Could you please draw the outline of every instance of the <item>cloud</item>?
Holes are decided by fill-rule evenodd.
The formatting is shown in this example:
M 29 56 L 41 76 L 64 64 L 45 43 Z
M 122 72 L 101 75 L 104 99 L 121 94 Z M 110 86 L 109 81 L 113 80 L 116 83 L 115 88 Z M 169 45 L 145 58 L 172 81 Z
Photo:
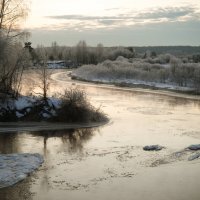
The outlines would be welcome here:
M 173 19 L 178 19 L 180 17 L 191 15 L 193 15 L 195 13 L 195 9 L 192 7 L 170 7 L 166 8 L 162 8 L 156 9 L 150 12 L 144 12 L 139 14 L 134 18 L 143 19 L 158 19 L 162 18 Z
M 120 20 L 127 19 L 148 19 L 163 18 L 167 18 L 172 19 L 188 15 L 195 15 L 196 13 L 196 9 L 193 7 L 169 7 L 165 8 L 157 8 L 150 11 L 137 12 L 135 15 L 131 14 L 136 12 L 132 10 L 126 13 L 120 14 L 116 16 L 96 16 L 76 15 L 61 15 L 49 16 L 45 16 L 48 18 L 58 19 L 73 20 L 88 20 L 107 19 L 122 19 Z
M 88 20 L 105 20 L 120 19 L 120 20 L 124 19 L 128 19 L 131 17 L 127 17 L 113 16 L 93 16 L 77 15 L 61 15 L 57 16 L 58 15 L 54 16 L 45 16 L 48 18 L 58 19 L 69 20 L 81 20 L 79 21 Z
M 97 21 L 100 22 L 98 23 L 105 25 L 115 25 L 119 24 L 123 22 L 123 20 L 119 19 L 101 19 Z
M 161 45 L 166 46 L 173 45 L 200 45 L 200 37 L 199 39 L 200 31 L 200 21 L 189 21 L 185 22 L 168 22 L 164 24 L 148 24 L 144 26 L 139 26 L 118 28 L 105 31 L 100 29 L 86 30 L 82 32 L 77 31 L 72 29 L 55 31 L 49 30 L 41 30 L 37 29 L 32 31 L 32 41 L 35 45 L 39 43 L 46 45 L 51 45 L 52 41 L 57 41 L 61 45 L 75 45 L 80 40 L 86 40 L 88 44 L 94 46 L 100 42 L 107 46 L 125 45 L 126 46 L 142 46 Z
M 190 21 L 195 20 L 199 21 L 200 17 L 199 11 L 194 7 L 187 6 L 189 7 L 175 7 L 157 8 L 152 10 L 140 11 L 142 12 L 130 10 L 114 16 L 114 15 L 109 16 L 109 15 L 100 16 L 78 15 L 66 15 L 46 16 L 49 20 L 53 19 L 53 21 L 57 20 L 57 24 L 53 24 L 44 25 L 50 29 L 57 29 L 61 30 L 62 29 L 66 30 L 70 29 L 79 30 L 107 29 L 111 29 L 123 27 L 131 27 L 136 25 L 140 25 L 151 24 L 173 22 Z M 112 9 L 117 9 L 116 7 Z
M 121 10 L 123 8 L 113 7 L 115 8 L 110 8 L 104 9 L 107 11 L 112 11 Z

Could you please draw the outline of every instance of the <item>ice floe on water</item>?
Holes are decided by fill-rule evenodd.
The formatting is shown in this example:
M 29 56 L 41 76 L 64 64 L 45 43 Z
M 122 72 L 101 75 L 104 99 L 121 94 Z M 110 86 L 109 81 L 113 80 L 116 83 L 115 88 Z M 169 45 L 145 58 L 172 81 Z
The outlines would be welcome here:
M 147 146 L 144 146 L 143 149 L 145 151 L 159 151 L 163 149 L 165 147 L 158 145 L 151 145 Z
M 34 154 L 25 153 L 21 154 L 0 154 L 0 188 L 2 188 L 7 187 L 13 185 L 18 182 L 23 180 L 24 179 L 32 172 L 38 168 L 44 162 L 43 158 L 40 154 L 36 153 Z
M 195 144 L 191 145 L 187 148 L 190 150 L 196 150 L 194 151 L 200 150 L 200 144 L 196 144 L 194 145 Z
M 196 153 L 192 155 L 188 158 L 188 161 L 190 161 L 200 158 L 200 152 Z

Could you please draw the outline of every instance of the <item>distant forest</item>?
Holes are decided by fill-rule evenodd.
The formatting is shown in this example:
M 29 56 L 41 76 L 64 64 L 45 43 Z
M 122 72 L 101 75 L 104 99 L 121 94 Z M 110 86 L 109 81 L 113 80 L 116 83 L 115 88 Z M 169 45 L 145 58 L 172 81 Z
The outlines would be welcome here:
M 90 46 L 84 41 L 80 41 L 74 46 L 61 46 L 56 43 L 58 42 L 53 42 L 51 46 L 47 47 L 39 46 L 33 49 L 30 42 L 25 44 L 25 48 L 28 49 L 31 55 L 33 63 L 40 63 L 40 59 L 41 55 L 40 56 L 41 49 L 45 50 L 46 59 L 51 61 L 58 60 L 62 60 L 66 62 L 72 62 L 76 66 L 80 66 L 84 64 L 97 64 L 102 62 L 106 60 L 112 60 L 110 61 L 116 60 L 118 56 L 122 56 L 125 58 L 155 58 L 162 55 L 170 54 L 168 57 L 174 56 L 184 60 L 184 62 L 196 63 L 200 63 L 200 46 L 149 46 L 143 47 L 127 46 L 129 47 L 121 46 L 107 47 L 103 46 L 100 42 L 96 47 L 94 46 Z
M 158 54 L 163 54 L 168 53 L 178 56 L 182 55 L 195 54 L 200 53 L 200 46 L 145 46 L 143 47 L 134 47 L 135 51 L 139 53 L 143 53 L 147 51 L 156 52 Z

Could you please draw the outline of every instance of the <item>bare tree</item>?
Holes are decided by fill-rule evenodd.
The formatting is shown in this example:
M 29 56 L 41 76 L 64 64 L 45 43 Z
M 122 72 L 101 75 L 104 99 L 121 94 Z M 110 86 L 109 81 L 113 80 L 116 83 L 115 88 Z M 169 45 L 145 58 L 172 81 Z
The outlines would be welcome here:
M 79 42 L 76 47 L 76 56 L 77 62 L 79 65 L 82 64 L 88 64 L 88 49 L 87 45 L 85 41 L 79 41 Z
M 19 0 L 0 0 L 0 33 L 8 37 L 13 37 L 25 35 L 26 33 L 21 30 L 20 26 L 22 21 L 28 14 L 28 9 L 27 2 L 29 1 Z
M 8 40 L 0 38 L 0 46 L 1 50 L 0 57 L 0 92 L 5 93 L 9 93 L 13 95 L 15 97 L 17 97 L 18 93 L 19 93 L 22 75 L 23 72 L 25 68 L 26 67 L 30 65 L 29 60 L 30 62 L 30 56 L 29 52 L 24 49 L 20 43 L 11 44 Z
M 97 59 L 98 63 L 103 61 L 104 52 L 104 48 L 102 44 L 100 43 L 99 43 L 96 48 Z
M 21 44 L 19 42 L 19 37 L 27 35 L 25 32 L 20 29 L 21 21 L 27 16 L 28 12 L 27 5 L 27 1 L 21 0 L 0 0 L 0 92 L 7 93 L 11 93 L 15 96 L 18 94 L 20 86 L 22 74 L 28 57 L 28 55 Z
M 196 90 L 196 92 L 200 93 L 200 66 L 196 66 L 194 73 L 193 82 L 194 82 L 194 86 Z
M 39 60 L 39 66 L 37 72 L 38 76 L 39 74 L 39 79 L 40 81 L 38 87 L 41 89 L 42 93 L 42 97 L 45 103 L 47 100 L 48 93 L 50 82 L 51 81 L 49 81 L 51 73 L 49 69 L 48 71 L 47 60 L 48 62 L 48 54 L 46 50 L 43 46 L 41 46 L 37 48 L 37 52 Z

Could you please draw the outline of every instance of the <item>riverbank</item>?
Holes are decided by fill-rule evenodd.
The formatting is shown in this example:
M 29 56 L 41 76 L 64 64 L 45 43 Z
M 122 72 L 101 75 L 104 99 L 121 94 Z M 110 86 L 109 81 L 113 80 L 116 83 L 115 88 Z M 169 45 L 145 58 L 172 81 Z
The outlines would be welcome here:
M 184 63 L 171 57 L 170 61 L 166 63 L 149 63 L 149 60 L 139 58 L 127 59 L 123 57 L 118 57 L 115 61 L 108 60 L 104 61 L 95 65 L 84 65 L 78 68 L 72 72 L 72 78 L 84 81 L 88 81 L 98 83 L 113 84 L 122 87 L 129 87 L 146 88 L 155 90 L 159 89 L 189 94 L 200 95 L 200 65 L 197 63 Z
M 37 121 L 59 122 L 72 123 L 76 122 L 77 123 L 104 122 L 108 121 L 107 116 L 98 108 L 93 107 L 88 100 L 86 96 L 85 92 L 77 88 L 65 90 L 64 94 L 57 97 L 49 97 L 45 99 L 43 97 L 33 96 L 24 96 L 22 95 L 16 98 L 8 97 L 6 99 L 0 100 L 0 122 L 32 121 L 32 122 Z
M 153 94 L 157 94 L 166 96 L 170 96 L 180 98 L 190 99 L 199 101 L 200 99 L 200 95 L 189 94 L 182 92 L 176 92 L 176 91 L 159 88 L 155 89 L 151 89 L 145 86 L 146 87 L 133 87 L 119 86 L 119 84 L 105 83 L 104 82 L 92 81 L 85 80 L 78 78 L 72 78 L 71 71 L 67 71 L 57 70 L 59 71 L 55 71 L 55 73 L 51 75 L 51 79 L 54 81 L 59 82 L 63 84 L 70 84 L 76 86 L 76 85 L 80 86 L 84 86 L 102 88 L 106 89 L 106 88 L 115 90 L 124 91 L 137 92 Z
M 160 84 L 152 82 L 147 83 L 149 82 L 130 80 L 115 80 L 97 79 L 99 78 L 94 79 L 90 79 L 84 78 L 80 76 L 75 73 L 72 73 L 71 77 L 73 81 L 74 80 L 82 81 L 90 83 L 101 84 L 110 85 L 114 85 L 118 87 L 127 88 L 136 88 L 145 89 L 156 90 L 160 90 L 172 92 L 176 93 L 192 95 L 200 96 L 200 92 L 195 90 L 194 88 L 182 87 L 166 84 Z

